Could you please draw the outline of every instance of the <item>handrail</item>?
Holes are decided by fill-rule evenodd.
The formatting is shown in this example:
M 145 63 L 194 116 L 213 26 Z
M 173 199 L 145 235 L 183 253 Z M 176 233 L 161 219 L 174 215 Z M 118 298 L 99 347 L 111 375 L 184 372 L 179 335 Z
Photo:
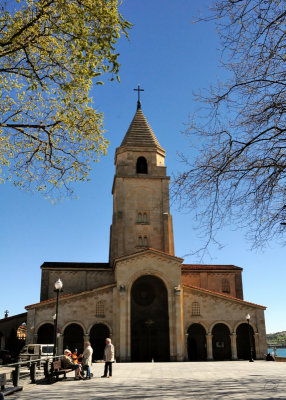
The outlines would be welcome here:
M 44 359 L 43 357 L 38 359 L 30 359 L 26 361 L 20 361 L 16 363 L 6 364 L 4 364 L 0 365 L 0 369 L 2 367 L 13 367 L 19 365 L 24 365 L 28 363 L 32 363 L 37 362 L 39 361 L 44 362 L 47 360 L 51 360 L 63 357 L 65 355 L 61 355 L 57 356 L 44 356 Z M 32 357 L 32 355 L 29 356 Z
M 32 384 L 36 382 L 36 368 L 37 364 L 40 364 L 40 368 L 43 365 L 44 375 L 46 379 L 50 378 L 49 364 L 57 359 L 59 359 L 63 357 L 63 355 L 59 355 L 57 356 L 45 356 L 41 358 L 35 359 L 30 359 L 26 361 L 20 361 L 16 363 L 14 363 L 2 365 L 0 367 L 5 368 L 10 367 L 15 369 L 11 371 L 12 382 L 14 387 L 14 388 L 23 389 L 18 386 L 19 385 L 20 373 L 20 368 L 25 365 L 29 367 L 30 371 L 29 373 Z M 34 355 L 30 355 L 31 358 Z

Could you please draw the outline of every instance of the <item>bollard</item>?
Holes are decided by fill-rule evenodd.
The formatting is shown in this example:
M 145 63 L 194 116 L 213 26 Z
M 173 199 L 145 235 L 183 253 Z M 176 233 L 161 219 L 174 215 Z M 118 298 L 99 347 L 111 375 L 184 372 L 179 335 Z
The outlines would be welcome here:
M 34 361 L 32 364 L 31 362 L 30 371 L 30 378 L 32 383 L 35 383 L 36 381 L 36 364 Z
M 44 367 L 44 375 L 46 379 L 48 379 L 50 375 L 49 370 L 49 361 L 48 358 L 45 362 Z
M 15 370 L 13 370 L 11 374 L 12 376 L 12 380 L 14 388 L 15 387 L 19 385 L 19 379 L 20 371 L 20 367 L 21 366 L 17 365 L 15 366 Z
M 3 391 L 5 390 L 6 380 L 6 374 L 4 373 L 2 374 L 0 374 L 0 388 L 1 388 L 0 390 Z

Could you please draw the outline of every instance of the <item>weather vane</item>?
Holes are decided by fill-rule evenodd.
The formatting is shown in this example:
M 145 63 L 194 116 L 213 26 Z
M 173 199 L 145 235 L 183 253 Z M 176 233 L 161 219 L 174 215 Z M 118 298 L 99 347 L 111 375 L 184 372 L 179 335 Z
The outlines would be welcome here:
M 138 109 L 136 110 L 141 109 L 140 95 L 140 91 L 144 91 L 144 89 L 141 89 L 139 83 L 137 89 L 133 89 L 133 90 L 138 92 L 137 108 Z

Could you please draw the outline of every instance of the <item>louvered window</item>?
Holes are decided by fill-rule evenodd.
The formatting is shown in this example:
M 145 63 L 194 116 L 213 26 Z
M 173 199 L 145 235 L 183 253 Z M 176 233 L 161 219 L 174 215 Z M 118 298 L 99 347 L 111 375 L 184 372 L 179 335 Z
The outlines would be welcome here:
M 104 317 L 105 315 L 105 306 L 104 301 L 98 301 L 96 304 L 96 317 Z
M 197 302 L 193 302 L 192 305 L 192 314 L 193 316 L 197 316 L 200 315 L 200 304 Z
M 226 293 L 230 293 L 230 284 L 228 279 L 223 279 L 222 282 L 222 292 Z

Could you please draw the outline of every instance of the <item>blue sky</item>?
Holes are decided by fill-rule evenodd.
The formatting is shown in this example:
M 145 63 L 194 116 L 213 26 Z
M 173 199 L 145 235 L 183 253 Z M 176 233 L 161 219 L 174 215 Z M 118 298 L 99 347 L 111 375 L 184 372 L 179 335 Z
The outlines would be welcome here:
M 120 9 L 125 18 L 134 24 L 129 40 L 121 39 L 118 44 L 121 66 L 121 83 L 107 82 L 103 87 L 97 86 L 93 88 L 94 107 L 104 112 L 106 135 L 111 142 L 107 156 L 94 166 L 90 182 L 75 185 L 77 199 L 69 199 L 53 204 L 40 195 L 20 191 L 7 183 L 0 185 L 1 206 L 0 211 L 1 230 L 0 235 L 0 263 L 1 269 L 0 302 L 0 318 L 8 308 L 11 315 L 25 311 L 23 306 L 40 301 L 40 265 L 46 261 L 108 262 L 109 235 L 112 213 L 112 199 L 111 190 L 114 172 L 114 152 L 121 142 L 136 111 L 136 94 L 133 90 L 139 83 L 144 90 L 142 97 L 142 109 L 166 154 L 167 172 L 171 176 L 183 168 L 177 153 L 182 151 L 192 156 L 188 148 L 188 140 L 182 133 L 186 126 L 188 115 L 194 112 L 198 106 L 193 97 L 193 93 L 215 82 L 218 76 L 224 77 L 224 71 L 218 68 L 219 42 L 213 23 L 192 24 L 193 17 L 198 14 L 198 7 L 206 14 L 209 1 L 172 0 L 125 0 Z M 212 258 L 204 258 L 204 263 L 233 264 L 244 268 L 243 276 L 244 296 L 246 300 L 267 306 L 266 317 L 267 332 L 286 330 L 284 314 L 286 275 L 284 265 L 285 250 L 273 242 L 262 252 L 249 251 L 251 245 L 244 239 L 244 232 L 227 226 L 218 236 L 224 246 L 220 251 L 214 247 L 210 248 Z M 177 256 L 184 256 L 202 245 L 203 241 L 194 229 L 194 214 L 179 212 L 174 203 L 171 210 L 174 224 L 175 251 Z M 185 263 L 197 263 L 196 257 L 186 256 Z

